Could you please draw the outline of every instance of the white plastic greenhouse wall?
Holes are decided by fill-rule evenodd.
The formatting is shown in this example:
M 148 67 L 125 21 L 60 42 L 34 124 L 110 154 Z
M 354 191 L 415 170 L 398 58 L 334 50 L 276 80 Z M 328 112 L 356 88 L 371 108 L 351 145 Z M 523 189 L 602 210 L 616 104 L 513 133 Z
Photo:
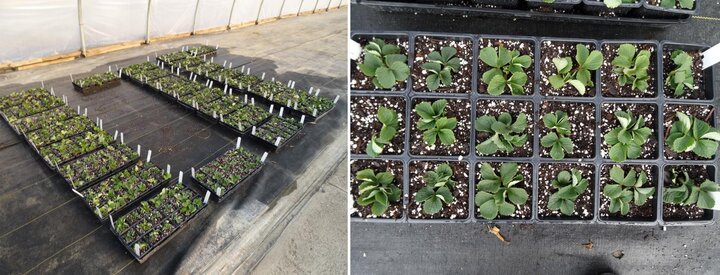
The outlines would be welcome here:
M 82 51 L 84 35 L 85 50 L 124 42 L 141 41 L 177 34 L 193 33 L 204 30 L 263 22 L 269 19 L 321 11 L 347 5 L 347 0 L 0 0 L 0 37 L 4 38 L 0 46 L 0 64 L 4 64 Z

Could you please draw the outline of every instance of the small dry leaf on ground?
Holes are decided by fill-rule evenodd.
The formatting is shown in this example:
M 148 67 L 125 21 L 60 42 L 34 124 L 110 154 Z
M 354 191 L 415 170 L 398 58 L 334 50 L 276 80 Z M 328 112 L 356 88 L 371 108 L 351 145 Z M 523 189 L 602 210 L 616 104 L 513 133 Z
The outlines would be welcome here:
M 612 256 L 618 259 L 621 259 L 624 255 L 624 254 L 623 250 L 617 250 L 613 252 L 612 251 Z
M 488 229 L 490 233 L 494 235 L 501 241 L 505 244 L 509 244 L 509 241 L 506 240 L 504 236 L 500 233 L 500 229 L 498 227 L 494 226 L 488 226 Z
M 594 242 L 593 244 L 592 240 L 588 240 L 588 242 L 586 243 L 581 244 L 588 250 L 592 250 L 594 246 Z

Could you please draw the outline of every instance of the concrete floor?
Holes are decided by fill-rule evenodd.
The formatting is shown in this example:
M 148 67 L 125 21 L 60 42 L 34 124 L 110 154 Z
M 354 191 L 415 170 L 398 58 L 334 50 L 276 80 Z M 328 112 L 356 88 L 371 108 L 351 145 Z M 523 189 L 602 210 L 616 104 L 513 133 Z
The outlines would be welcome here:
M 296 80 L 298 87 L 320 87 L 321 94 L 329 97 L 342 96 L 335 108 L 317 124 L 307 126 L 288 147 L 270 155 L 263 171 L 252 179 L 250 189 L 246 194 L 237 193 L 222 203 L 212 203 L 144 264 L 137 263 L 114 237 L 106 224 L 100 224 L 58 176 L 46 168 L 28 146 L 2 122 L 0 126 L 0 237 L 0 274 L 34 273 L 73 274 L 141 274 L 193 273 L 223 268 L 224 272 L 212 274 L 242 273 L 262 265 L 263 256 L 273 257 L 274 244 L 280 248 L 287 237 L 306 247 L 315 242 L 302 239 L 303 235 L 294 233 L 299 226 L 318 226 L 337 221 L 338 215 L 345 215 L 345 196 L 328 196 L 318 190 L 329 190 L 344 185 L 337 178 L 345 178 L 347 153 L 346 38 L 347 7 L 321 14 L 298 17 L 222 33 L 194 36 L 189 38 L 159 43 L 31 70 L 0 74 L 0 96 L 17 89 L 38 86 L 41 80 L 59 94 L 67 95 L 71 106 L 81 105 L 88 108 L 89 115 L 103 118 L 106 131 L 124 130 L 126 143 L 153 150 L 153 160 L 162 167 L 170 163 L 175 173 L 204 165 L 234 145 L 235 136 L 165 100 L 127 82 L 116 88 L 85 97 L 73 91 L 68 74 L 77 76 L 107 70 L 107 65 L 123 66 L 144 61 L 147 56 L 179 49 L 181 45 L 204 43 L 221 46 L 216 61 L 228 60 L 236 66 L 247 65 L 256 73 L 265 72 L 281 81 Z M 337 243 L 315 248 L 321 253 L 344 254 L 346 232 L 339 227 L 322 233 Z M 324 259 L 315 256 L 316 263 L 308 266 L 332 273 L 345 272 L 346 266 L 326 264 Z M 318 203 L 327 206 L 324 216 L 312 212 Z M 245 141 L 243 145 L 260 154 L 264 149 Z M 311 215 L 313 219 L 295 219 Z
M 720 226 L 716 224 L 696 227 L 668 227 L 666 232 L 657 227 L 594 225 L 499 225 L 502 234 L 510 241 L 504 245 L 481 224 L 397 224 L 352 222 L 351 227 L 351 272 L 358 274 L 393 274 L 399 272 L 410 274 L 600 274 L 605 271 L 620 274 L 720 274 L 720 264 L 715 257 L 720 251 Z M 351 7 L 351 32 L 389 31 L 421 31 L 480 34 L 573 37 L 600 39 L 652 39 L 713 45 L 720 42 L 720 3 L 716 1 L 699 1 L 702 10 L 699 15 L 713 18 L 695 19 L 688 23 L 663 29 L 650 29 L 642 27 L 552 23 L 519 19 L 515 20 L 411 14 L 388 14 L 357 5 Z M 720 89 L 720 74 L 716 65 L 715 90 Z M 590 241 L 594 244 L 591 250 L 582 245 Z M 625 254 L 620 258 L 614 257 L 620 250 Z

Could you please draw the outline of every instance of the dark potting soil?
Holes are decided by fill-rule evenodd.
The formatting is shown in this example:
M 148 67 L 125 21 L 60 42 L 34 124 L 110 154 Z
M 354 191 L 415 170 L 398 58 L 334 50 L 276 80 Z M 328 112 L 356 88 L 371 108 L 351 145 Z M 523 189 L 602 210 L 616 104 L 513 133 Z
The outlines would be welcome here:
M 532 41 L 526 40 L 517 40 L 491 39 L 484 38 L 479 40 L 479 45 L 478 52 L 486 47 L 497 47 L 502 45 L 509 50 L 518 50 L 521 55 L 528 55 L 532 60 L 531 64 L 525 71 L 528 79 L 524 87 L 525 91 L 524 95 L 530 95 L 533 93 L 535 57 L 534 54 L 535 47 Z M 478 60 L 478 78 L 477 82 L 478 88 L 478 92 L 482 94 L 488 94 L 487 89 L 487 84 L 483 83 L 481 80 L 483 73 L 484 73 L 492 68 L 481 60 Z M 504 94 L 510 94 L 509 88 L 508 90 L 507 86 Z
M 409 172 L 410 180 L 409 184 L 410 204 L 408 207 L 408 213 L 410 218 L 421 219 L 464 219 L 468 217 L 469 207 L 468 209 L 469 193 L 469 164 L 464 161 L 452 161 L 448 162 L 434 161 L 414 161 L 409 163 Z M 455 188 L 451 191 L 455 199 L 451 204 L 443 204 L 443 209 L 439 212 L 432 215 L 426 213 L 422 211 L 422 204 L 415 201 L 416 193 L 426 185 L 423 176 L 425 172 L 434 170 L 441 163 L 447 163 L 452 168 L 453 172 L 452 179 L 457 182 Z
M 613 213 L 609 213 L 609 200 L 606 196 L 602 195 L 603 189 L 607 184 L 617 184 L 611 180 L 609 175 L 610 169 L 615 165 L 602 165 L 600 184 L 601 203 L 599 211 L 600 218 L 604 220 L 618 220 L 622 221 L 627 220 L 641 220 L 654 221 L 656 218 L 656 200 L 658 192 L 657 183 L 657 167 L 650 165 L 619 165 L 626 173 L 632 169 L 634 169 L 638 175 L 643 171 L 648 175 L 648 182 L 642 187 L 655 187 L 655 192 L 641 207 L 631 202 L 628 214 L 623 215 L 619 212 Z
M 423 99 L 415 98 L 412 103 L 413 111 L 409 122 L 410 126 L 410 153 L 415 155 L 460 156 L 469 155 L 470 131 L 472 128 L 470 114 L 471 103 L 467 100 L 447 100 L 447 104 L 444 110 L 447 118 L 457 118 L 457 125 L 453 132 L 454 132 L 456 140 L 452 145 L 442 145 L 438 137 L 435 144 L 427 145 L 423 139 L 423 132 L 417 128 L 417 123 L 421 117 L 414 111 L 415 106 L 421 102 L 426 101 L 431 103 L 435 100 L 424 98 Z
M 373 169 L 376 174 L 382 172 L 389 172 L 393 174 L 395 178 L 393 184 L 402 190 L 403 190 L 403 164 L 401 161 L 383 160 L 352 160 L 350 165 L 351 169 L 350 179 L 352 199 L 353 199 L 353 207 L 350 217 L 375 218 L 400 219 L 403 215 L 403 195 L 398 202 L 390 202 L 390 205 L 384 214 L 380 217 L 373 215 L 371 209 L 373 205 L 361 206 L 356 203 L 359 196 L 359 192 L 358 188 L 362 182 L 356 179 L 355 175 L 358 171 L 366 169 Z
M 707 99 L 705 92 L 704 74 L 702 67 L 702 58 L 699 50 L 685 51 L 693 58 L 693 64 L 690 68 L 693 75 L 694 86 L 692 90 L 688 87 L 684 87 L 684 94 L 678 96 L 674 95 L 675 91 L 674 85 L 666 85 L 665 82 L 667 80 L 669 73 L 677 67 L 671 59 L 671 55 L 674 49 L 670 48 L 663 48 L 663 66 L 664 70 L 663 75 L 662 85 L 664 85 L 664 93 L 666 97 L 686 99 Z
M 676 121 L 676 112 L 680 111 L 688 115 L 691 115 L 704 121 L 708 122 L 712 126 L 716 126 L 713 122 L 713 116 L 715 109 L 709 105 L 685 105 L 665 104 L 664 119 L 663 124 L 665 128 L 663 140 L 666 140 L 671 130 L 671 125 Z M 685 152 L 679 153 L 672 151 L 668 145 L 664 143 L 664 154 L 667 160 L 700 160 L 705 158 L 700 157 L 691 151 L 692 152 Z
M 602 105 L 602 114 L 600 127 L 602 135 L 603 135 L 601 147 L 601 156 L 606 159 L 609 159 L 609 152 L 610 146 L 605 143 L 604 135 L 613 129 L 620 126 L 614 114 L 617 111 L 631 112 L 634 117 L 642 116 L 645 120 L 645 125 L 643 126 L 650 128 L 652 132 L 647 141 L 642 147 L 642 151 L 640 157 L 637 159 L 654 159 L 658 157 L 658 142 L 657 138 L 658 124 L 656 120 L 657 114 L 657 105 L 653 104 L 629 104 L 621 103 L 613 104 L 607 103 Z
M 582 95 L 574 88 L 570 84 L 566 84 L 558 90 L 555 90 L 549 82 L 549 77 L 554 74 L 557 74 L 557 69 L 553 62 L 553 58 L 571 57 L 573 61 L 573 70 L 577 69 L 577 62 L 575 59 L 577 44 L 583 44 L 588 47 L 589 51 L 595 50 L 595 45 L 591 43 L 551 41 L 547 40 L 541 42 L 540 47 L 541 52 L 540 67 L 541 65 L 540 71 L 541 81 L 539 81 L 540 85 L 540 93 L 545 96 L 563 96 L 590 97 L 595 96 L 596 92 L 595 86 L 589 87 L 591 86 L 586 87 L 584 96 Z M 591 71 L 592 81 L 595 82 L 595 71 Z
M 417 36 L 415 42 L 415 48 L 414 52 L 415 56 L 413 61 L 412 72 L 413 90 L 421 92 L 454 93 L 468 93 L 471 91 L 472 73 L 473 43 L 471 39 L 443 37 L 439 37 Z M 448 86 L 440 86 L 437 90 L 431 91 L 427 88 L 426 79 L 429 73 L 421 68 L 422 64 L 427 63 L 427 55 L 434 51 L 439 51 L 444 47 L 454 47 L 457 51 L 456 57 L 460 60 L 460 71 L 452 73 L 452 85 Z
M 404 147 L 405 125 L 405 114 L 406 106 L 404 97 L 357 97 L 353 96 L 351 99 L 351 141 L 350 148 L 352 154 L 366 154 L 367 145 L 371 140 L 373 135 L 379 136 L 380 131 L 383 125 L 377 118 L 377 112 L 380 106 L 394 110 L 398 114 L 399 124 L 399 129 L 389 145 L 385 145 L 382 154 L 393 155 L 398 155 L 403 153 Z
M 360 70 L 358 64 L 363 64 L 364 53 L 361 53 L 360 57 L 356 60 L 350 60 L 351 78 L 350 85 L 351 89 L 358 90 L 385 90 L 376 88 L 371 79 L 369 78 Z M 408 37 L 378 36 L 376 37 L 360 37 L 353 39 L 356 41 L 364 48 L 368 43 L 370 41 L 375 38 L 380 38 L 384 39 L 386 43 L 396 45 L 400 47 L 401 54 L 408 55 Z M 405 89 L 407 80 L 402 82 L 398 82 L 390 91 L 402 91 Z
M 636 48 L 636 55 L 641 50 L 648 50 L 651 52 L 650 63 L 648 70 L 649 79 L 648 82 L 648 87 L 646 91 L 632 90 L 632 83 L 628 83 L 624 86 L 618 85 L 617 77 L 613 72 L 612 60 L 616 57 L 618 49 L 621 44 L 613 43 L 607 43 L 602 45 L 602 51 L 604 58 L 603 64 L 600 69 L 602 86 L 601 84 L 602 95 L 606 97 L 633 97 L 637 98 L 644 97 L 654 97 L 657 93 L 656 77 L 657 57 L 657 50 L 654 44 L 633 44 Z
M 522 188 L 528 193 L 529 197 L 526 203 L 522 205 L 516 205 L 516 210 L 511 216 L 499 216 L 495 219 L 530 219 L 532 216 L 533 191 L 532 182 L 533 182 L 532 175 L 533 173 L 532 164 L 528 163 L 518 163 L 518 173 L 523 176 L 523 181 L 517 183 L 514 187 Z M 494 162 L 488 162 L 494 168 L 496 175 L 500 175 L 499 169 L 502 163 Z M 480 171 L 481 163 L 476 164 L 476 177 L 477 181 L 475 184 L 481 180 Z M 479 207 L 472 202 L 475 207 L 476 218 L 481 219 Z M 476 188 L 475 192 L 478 193 Z
M 702 218 L 704 215 L 706 210 L 698 208 L 696 205 L 678 205 L 663 203 L 663 220 L 670 221 L 693 220 Z M 663 183 L 665 188 L 675 187 L 672 183 L 670 173 L 673 169 L 682 176 L 682 172 L 687 172 L 690 178 L 694 180 L 695 184 L 698 186 L 706 179 L 712 180 L 713 176 L 708 177 L 708 172 L 705 166 L 680 166 L 670 165 L 665 167 L 665 182 Z M 708 210 L 706 211 L 714 211 L 712 210 Z
M 514 123 L 520 113 L 525 113 L 528 120 L 528 126 L 525 132 L 529 140 L 521 147 L 518 147 L 510 153 L 499 151 L 493 154 L 485 156 L 510 157 L 531 157 L 533 152 L 533 127 L 534 123 L 533 108 L 533 103 L 529 101 L 492 100 L 478 100 L 477 109 L 477 118 L 486 115 L 490 115 L 497 118 L 502 112 L 506 112 L 510 113 Z M 492 136 L 490 133 L 482 132 L 476 132 L 476 144 L 480 144 Z
M 538 178 L 538 217 L 541 219 L 575 219 L 588 220 L 593 218 L 594 213 L 594 166 L 589 164 L 571 163 L 545 163 L 539 165 Z M 587 190 L 579 196 L 575 202 L 575 210 L 572 216 L 565 216 L 558 210 L 549 210 L 547 206 L 549 198 L 557 189 L 552 187 L 551 182 L 561 171 L 565 170 L 569 172 L 573 167 L 581 171 L 583 178 L 588 179 L 589 182 Z
M 563 111 L 567 113 L 571 124 L 571 135 L 568 137 L 573 141 L 574 149 L 572 154 L 566 154 L 564 158 L 592 158 L 595 154 L 594 147 L 595 133 L 595 106 L 590 103 L 571 103 L 563 102 L 543 101 L 540 106 L 540 114 L 543 115 L 552 112 L 559 111 Z M 540 138 L 546 135 L 551 130 L 546 127 L 542 121 L 542 116 L 537 124 L 539 128 Z M 550 149 L 540 145 L 541 157 L 550 158 Z

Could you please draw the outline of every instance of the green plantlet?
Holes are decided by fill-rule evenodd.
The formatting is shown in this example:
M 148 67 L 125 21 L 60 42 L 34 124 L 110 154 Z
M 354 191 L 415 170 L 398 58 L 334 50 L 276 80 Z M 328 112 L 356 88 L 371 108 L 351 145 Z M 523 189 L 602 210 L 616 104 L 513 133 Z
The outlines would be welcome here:
M 620 125 L 620 127 L 613 128 L 613 129 L 604 135 L 604 142 L 610 146 L 609 155 L 612 160 L 616 162 L 622 162 L 628 159 L 634 159 L 639 157 L 642 151 L 642 146 L 647 142 L 648 138 L 652 132 L 650 128 L 644 127 L 645 121 L 644 117 L 640 116 L 634 117 L 631 112 L 617 111 L 614 113 Z
M 674 170 L 672 170 L 671 175 L 672 187 L 669 187 L 664 190 L 663 201 L 664 203 L 680 205 L 695 205 L 700 208 L 705 209 L 712 209 L 715 205 L 715 201 L 709 193 L 720 190 L 720 186 L 716 183 L 707 179 L 699 186 L 696 185 L 694 180 L 690 178 L 687 172 L 683 172 L 682 180 Z
M 453 130 L 457 125 L 457 119 L 445 117 L 444 107 L 448 104 L 444 98 L 433 102 L 432 104 L 428 102 L 422 102 L 416 105 L 414 110 L 420 117 L 417 123 L 418 129 L 423 131 L 423 139 L 426 144 L 435 144 L 439 136 L 442 145 L 452 145 L 455 141 L 455 136 Z
M 665 81 L 665 85 L 670 87 L 674 87 L 674 95 L 677 96 L 683 95 L 686 87 L 692 90 L 694 87 L 694 81 L 693 74 L 691 68 L 693 64 L 693 60 L 691 56 L 684 51 L 680 50 L 674 50 L 671 54 L 671 58 L 676 66 L 674 70 L 669 73 L 667 78 Z
M 405 81 L 410 74 L 410 70 L 407 64 L 407 56 L 400 53 L 400 47 L 392 44 L 386 44 L 384 40 L 376 38 L 369 42 L 364 48 L 364 58 L 363 63 L 359 65 L 360 70 L 368 77 L 372 79 L 373 84 L 378 88 L 389 89 L 396 85 L 397 82 Z
M 660 6 L 666 8 L 672 9 L 676 8 L 676 5 L 679 4 L 680 8 L 685 9 L 693 9 L 695 2 L 695 0 L 660 0 Z
M 619 212 L 623 215 L 627 215 L 629 213 L 631 201 L 638 206 L 642 206 L 647 202 L 648 198 L 652 196 L 655 190 L 655 187 L 642 187 L 647 183 L 648 179 L 647 174 L 642 170 L 638 175 L 634 169 L 630 169 L 626 175 L 622 168 L 616 165 L 611 168 L 610 173 L 610 177 L 614 184 L 607 184 L 603 189 L 603 194 L 610 200 L 609 209 L 610 214 Z
M 443 163 L 443 164 L 438 165 L 434 171 L 428 171 L 424 174 L 423 179 L 426 185 L 418 191 L 415 198 L 417 202 L 423 204 L 423 211 L 428 214 L 435 214 L 442 210 L 442 204 L 451 204 L 454 200 L 451 190 L 455 188 L 456 182 L 452 179 L 453 173 L 452 168 L 447 164 Z
M 367 169 L 356 172 L 356 179 L 362 182 L 359 187 L 359 195 L 357 203 L 362 206 L 372 205 L 371 210 L 374 216 L 382 216 L 382 214 L 386 212 L 391 202 L 396 202 L 400 200 L 401 196 L 401 190 L 393 184 L 394 176 L 388 172 L 381 172 L 376 174 L 372 169 Z
M 564 158 L 566 153 L 569 154 L 573 152 L 574 145 L 571 139 L 567 137 L 571 134 L 571 126 L 568 115 L 562 111 L 557 111 L 554 113 L 548 113 L 543 116 L 543 122 L 545 126 L 551 130 L 551 131 L 541 138 L 540 142 L 543 147 L 550 148 L 550 156 L 556 160 L 560 160 Z
M 532 60 L 529 55 L 521 55 L 519 51 L 515 50 L 511 51 L 502 46 L 496 47 L 485 47 L 480 52 L 480 59 L 486 64 L 493 68 L 483 73 L 482 78 L 482 82 L 488 85 L 487 90 L 490 95 L 500 95 L 504 93 L 507 87 L 512 95 L 522 95 L 524 92 L 524 86 L 528 79 L 527 75 L 523 70 L 530 67 Z
M 507 112 L 503 112 L 496 118 L 493 116 L 487 115 L 476 118 L 475 129 L 480 132 L 490 133 L 492 136 L 476 146 L 477 153 L 485 155 L 493 154 L 500 150 L 508 153 L 512 152 L 517 147 L 523 146 L 527 141 L 527 135 L 524 133 L 527 128 L 527 115 L 521 112 L 513 123 L 511 115 Z
M 382 106 L 378 108 L 377 118 L 383 125 L 380 131 L 379 136 L 373 135 L 370 142 L 368 143 L 366 151 L 367 154 L 372 157 L 376 157 L 382 153 L 385 145 L 390 144 L 392 140 L 397 133 L 397 129 L 399 128 L 398 117 L 397 113 L 393 110 Z
M 670 132 L 667 138 L 666 143 L 673 152 L 679 153 L 692 151 L 695 154 L 704 158 L 710 158 L 715 155 L 718 147 L 718 141 L 720 141 L 720 130 L 711 126 L 706 122 L 694 117 L 685 114 L 681 112 L 676 112 L 676 116 L 677 120 L 672 124 Z
M 576 44 L 576 54 L 575 59 L 577 63 L 577 68 L 573 70 L 573 59 L 570 57 L 557 57 L 552 60 L 557 70 L 557 74 L 554 74 L 549 77 L 549 81 L 552 87 L 557 90 L 561 88 L 567 83 L 571 84 L 581 95 L 584 95 L 586 91 L 586 87 L 593 87 L 592 75 L 590 71 L 595 71 L 602 65 L 603 57 L 602 53 L 596 49 L 590 52 L 585 44 Z
M 452 73 L 460 70 L 460 61 L 456 56 L 457 50 L 452 47 L 444 47 L 439 51 L 434 51 L 428 54 L 428 62 L 421 65 L 422 69 L 427 70 L 429 74 L 426 79 L 426 83 L 429 90 L 436 90 L 441 86 L 448 86 L 452 84 Z
M 487 163 L 483 163 L 480 170 L 481 178 L 477 185 L 478 194 L 475 198 L 475 203 L 479 208 L 481 217 L 491 220 L 496 218 L 498 214 L 504 216 L 508 216 L 514 213 L 516 209 L 516 205 L 524 205 L 530 197 L 524 188 L 513 187 L 517 184 L 523 181 L 523 176 L 518 173 L 518 163 L 502 163 L 500 167 L 500 176 L 497 175 L 491 165 Z
M 641 50 L 636 54 L 636 49 L 634 45 L 630 44 L 620 44 L 617 55 L 612 61 L 613 71 L 617 78 L 618 83 L 621 87 L 631 82 L 631 89 L 643 92 L 647 90 L 648 86 L 648 82 L 650 78 L 648 72 L 651 53 L 647 50 Z
M 582 178 L 582 173 L 577 169 L 573 168 L 570 172 L 566 171 L 561 171 L 557 176 L 557 178 L 551 181 L 551 185 L 558 190 L 549 197 L 547 208 L 551 210 L 560 210 L 561 213 L 568 216 L 573 214 L 575 208 L 574 204 L 578 197 L 587 189 L 589 183 L 588 179 Z
M 636 0 L 603 0 L 604 4 L 609 8 L 616 8 L 620 6 L 620 5 L 624 3 L 628 3 L 633 4 L 631 3 L 636 3 Z

